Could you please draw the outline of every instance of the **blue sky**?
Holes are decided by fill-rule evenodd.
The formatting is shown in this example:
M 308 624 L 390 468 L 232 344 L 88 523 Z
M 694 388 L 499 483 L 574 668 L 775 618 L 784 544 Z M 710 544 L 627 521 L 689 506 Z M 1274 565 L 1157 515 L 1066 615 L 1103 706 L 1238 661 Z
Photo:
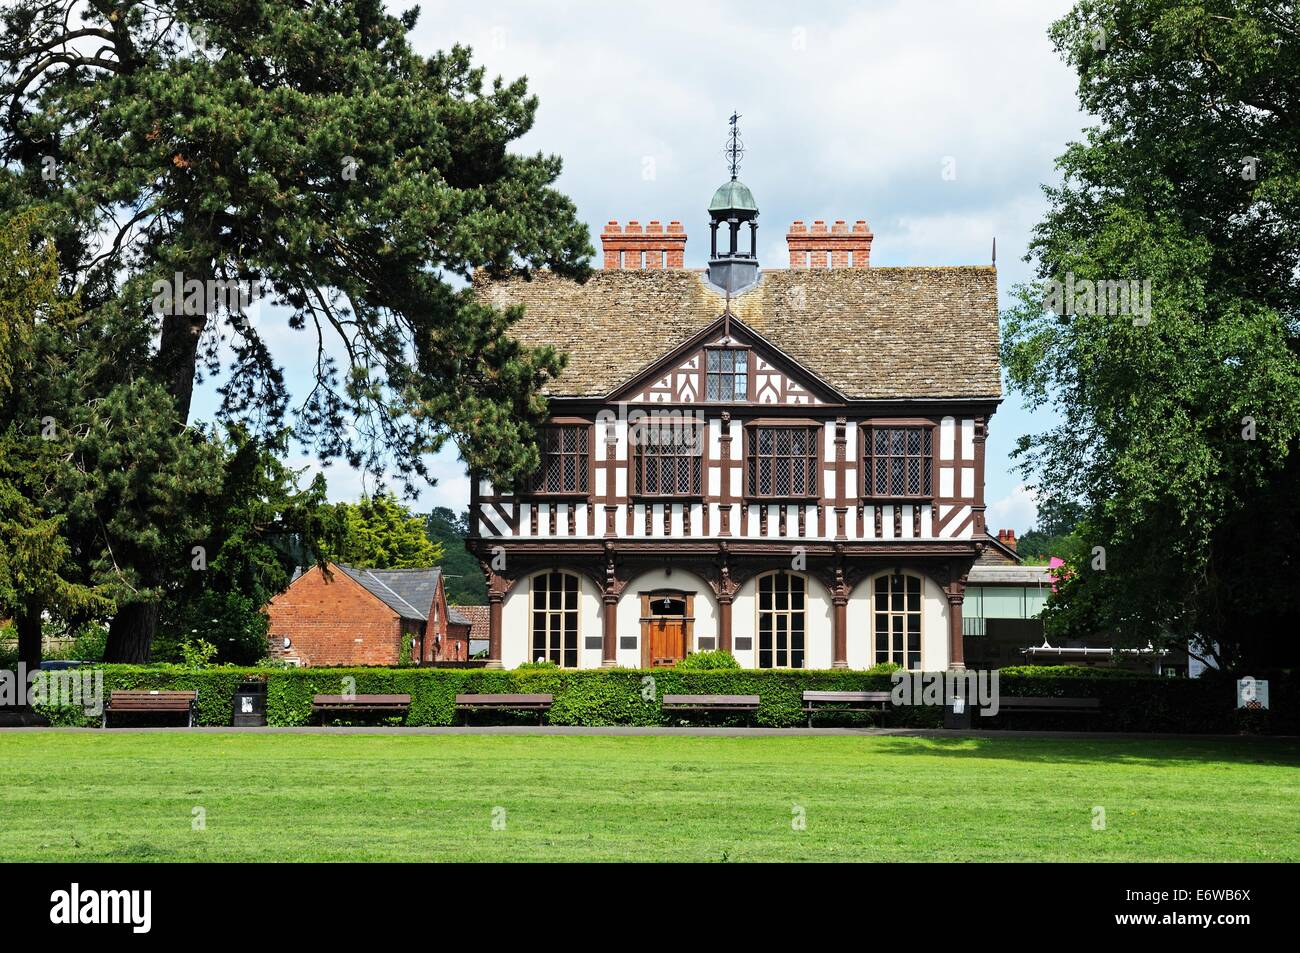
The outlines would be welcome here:
M 559 154 L 566 165 L 558 187 L 570 196 L 595 237 L 608 219 L 681 219 L 688 233 L 686 266 L 701 267 L 707 253 L 706 202 L 727 173 L 722 153 L 730 112 L 739 111 L 746 152 L 740 173 L 760 205 L 760 264 L 786 266 L 784 235 L 793 219 L 867 219 L 875 235 L 871 262 L 882 265 L 986 264 L 997 236 L 1000 296 L 1030 274 L 1022 258 L 1030 231 L 1045 207 L 1040 185 L 1055 180 L 1053 160 L 1087 123 L 1074 98 L 1075 77 L 1053 52 L 1045 31 L 1071 4 L 1062 0 L 973 0 L 825 3 L 812 13 L 782 2 L 690 3 L 424 3 L 413 42 L 425 54 L 458 42 L 471 47 L 490 75 L 527 76 L 540 102 L 536 125 L 517 148 Z M 990 528 L 1030 529 L 1035 510 L 1008 458 L 1018 436 L 1053 425 L 1053 414 L 1023 409 L 1019 396 L 1009 392 L 989 428 L 986 495 Z M 259 321 L 296 394 L 305 392 L 311 347 L 270 310 Z M 450 448 L 431 462 L 437 484 L 424 490 L 415 506 L 466 506 L 469 487 L 463 466 Z M 336 463 L 326 470 L 333 499 L 355 499 L 367 486 L 361 475 Z M 195 417 L 211 416 L 215 384 L 206 382 L 196 395 Z

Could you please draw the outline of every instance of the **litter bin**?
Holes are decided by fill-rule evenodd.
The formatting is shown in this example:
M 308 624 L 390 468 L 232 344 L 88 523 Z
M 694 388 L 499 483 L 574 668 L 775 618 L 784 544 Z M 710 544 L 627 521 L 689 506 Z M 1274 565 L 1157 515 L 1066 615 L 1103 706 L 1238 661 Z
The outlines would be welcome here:
M 266 726 L 267 686 L 265 681 L 245 681 L 240 683 L 234 696 L 234 706 L 233 725 L 237 727 Z
M 946 700 L 944 711 L 943 726 L 947 729 L 954 729 L 969 730 L 971 726 L 970 702 L 959 694 Z

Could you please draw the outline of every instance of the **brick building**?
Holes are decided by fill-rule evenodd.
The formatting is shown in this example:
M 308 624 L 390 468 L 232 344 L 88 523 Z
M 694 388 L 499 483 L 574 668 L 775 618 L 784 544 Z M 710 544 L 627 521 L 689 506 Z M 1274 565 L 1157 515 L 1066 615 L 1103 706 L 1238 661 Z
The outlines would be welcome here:
M 447 605 L 440 569 L 368 570 L 330 563 L 325 568 L 314 566 L 298 572 L 289 588 L 268 603 L 270 657 L 305 666 L 397 665 L 403 661 L 403 644 L 409 644 L 409 661 L 418 664 L 467 660 L 470 622 Z

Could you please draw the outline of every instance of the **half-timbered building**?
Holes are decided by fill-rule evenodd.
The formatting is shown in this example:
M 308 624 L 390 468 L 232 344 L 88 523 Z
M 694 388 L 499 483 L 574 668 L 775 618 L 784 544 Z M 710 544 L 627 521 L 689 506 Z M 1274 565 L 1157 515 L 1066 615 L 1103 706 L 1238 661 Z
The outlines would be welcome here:
M 789 268 L 760 268 L 757 256 L 757 206 L 746 186 L 733 179 L 719 189 L 710 205 L 708 268 L 684 268 L 685 229 L 679 222 L 610 222 L 602 234 L 604 265 L 584 284 L 550 274 L 477 284 L 478 292 L 496 306 L 524 305 L 524 316 L 511 331 L 525 345 L 551 345 L 568 355 L 566 367 L 547 387 L 551 418 L 541 441 L 542 465 L 526 486 L 501 487 L 473 478 L 471 550 L 481 559 L 489 585 L 489 665 L 509 667 L 542 658 L 570 668 L 670 666 L 693 650 L 726 649 L 745 667 L 866 668 L 884 661 L 929 670 L 963 666 L 961 614 L 967 575 L 988 540 L 984 523 L 985 437 L 1000 397 L 995 270 L 991 267 L 874 267 L 870 260 L 873 236 L 865 222 L 795 223 L 788 232 Z

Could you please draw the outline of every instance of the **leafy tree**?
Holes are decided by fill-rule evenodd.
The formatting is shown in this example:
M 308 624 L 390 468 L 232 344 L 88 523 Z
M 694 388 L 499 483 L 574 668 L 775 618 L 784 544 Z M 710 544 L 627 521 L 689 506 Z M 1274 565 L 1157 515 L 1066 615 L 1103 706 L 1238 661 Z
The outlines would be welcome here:
M 468 534 L 469 512 L 465 511 L 458 515 L 447 507 L 435 507 L 428 516 L 426 522 L 426 533 L 431 541 L 442 548 L 444 553 L 441 563 L 443 570 L 445 594 L 449 603 L 468 605 L 485 605 L 487 601 L 486 583 L 478 560 L 465 548 L 464 541 Z
M 50 492 L 68 468 L 57 441 L 46 439 L 41 421 L 19 410 L 41 363 L 35 340 L 67 335 L 78 317 L 75 302 L 57 296 L 57 268 L 53 245 L 38 243 L 35 214 L 25 213 L 0 220 L 0 308 L 0 444 L 0 613 L 13 615 L 19 637 L 19 659 L 34 667 L 41 661 L 43 615 L 47 609 L 70 617 L 112 610 L 113 604 L 106 587 L 85 584 L 64 531 L 65 518 Z
M 1051 29 L 1052 41 L 1079 73 L 1079 102 L 1099 123 L 1058 159 L 1063 184 L 1047 190 L 1049 209 L 1029 248 L 1039 280 L 1004 317 L 1004 360 L 1011 380 L 1031 402 L 1054 402 L 1063 425 L 1020 442 L 1023 469 L 1048 498 L 1078 503 L 1082 512 L 1069 580 L 1049 607 L 1046 623 L 1059 631 L 1105 629 L 1127 645 L 1167 639 L 1214 655 L 1225 668 L 1293 662 L 1300 619 L 1300 590 L 1286 583 L 1298 572 L 1300 511 L 1300 185 L 1300 43 L 1293 5 L 1259 0 L 1083 0 Z M 1080 282 L 1150 281 L 1149 309 L 1108 307 L 1124 301 Z M 1058 293 L 1072 278 L 1079 294 L 1069 301 Z
M 438 565 L 444 555 L 443 546 L 432 542 L 426 534 L 424 519 L 413 514 L 391 494 L 377 494 L 356 504 L 340 503 L 334 505 L 328 555 L 336 562 L 359 567 L 387 569 L 428 567 Z
M 170 419 L 187 424 L 196 374 L 220 372 L 218 344 L 227 339 L 236 356 L 222 387 L 222 415 L 274 435 L 284 426 L 290 398 L 269 345 L 223 291 L 234 282 L 283 306 L 317 355 L 315 385 L 295 410 L 297 435 L 323 455 L 378 470 L 389 464 L 405 479 L 427 474 L 424 459 L 452 438 L 471 467 L 504 482 L 536 466 L 535 432 L 546 411 L 539 389 L 562 365 L 552 350 L 524 348 L 505 334 L 519 310 L 499 313 L 455 280 L 548 268 L 582 278 L 592 249 L 571 203 L 552 187 L 561 167 L 554 156 L 513 154 L 507 147 L 531 128 L 537 104 L 522 81 L 487 84 L 465 48 L 419 57 L 407 40 L 417 13 L 390 16 L 380 0 L 121 0 L 91 4 L 19 0 L 5 6 L 0 46 L 6 107 L 0 114 L 0 158 L 17 172 L 0 183 L 0 207 L 49 206 L 58 212 L 57 248 L 63 273 L 97 323 L 104 360 L 125 378 L 151 377 L 172 401 Z M 157 613 L 139 608 L 114 621 L 109 654 L 140 661 L 151 640 Z M 196 296 L 164 295 L 178 281 L 202 288 Z M 335 346 L 345 355 L 340 367 L 329 356 Z
M 318 475 L 306 489 L 298 489 L 298 474 L 281 461 L 288 433 L 268 442 L 252 436 L 239 427 L 231 427 L 221 447 L 225 456 L 220 492 L 210 500 L 204 518 L 208 529 L 179 584 L 168 592 L 162 603 L 159 632 L 153 658 L 179 661 L 182 645 L 199 637 L 215 646 L 217 661 L 251 665 L 267 655 L 268 618 L 262 611 L 271 598 L 288 587 L 298 562 L 322 559 L 321 540 L 328 531 L 333 509 L 327 504 L 325 479 Z

